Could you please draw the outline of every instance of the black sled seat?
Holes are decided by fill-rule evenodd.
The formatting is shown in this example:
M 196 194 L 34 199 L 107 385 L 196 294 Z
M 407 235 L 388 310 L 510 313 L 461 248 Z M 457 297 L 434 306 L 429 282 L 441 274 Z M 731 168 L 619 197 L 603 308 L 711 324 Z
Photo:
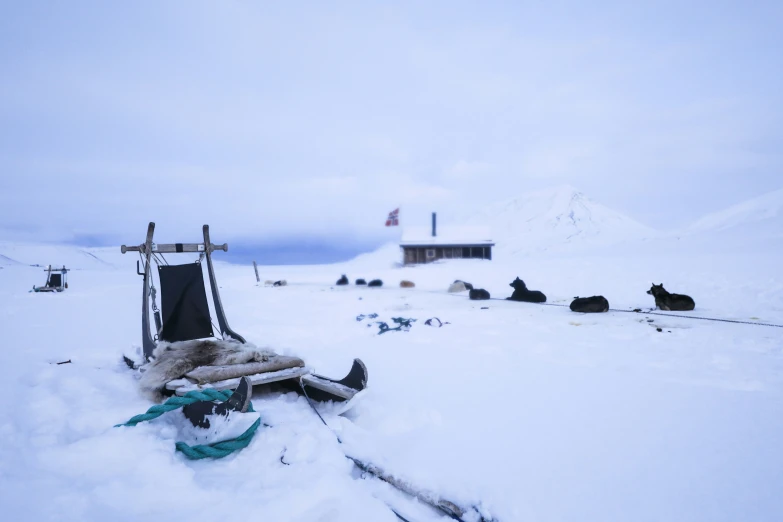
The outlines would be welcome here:
M 145 243 L 135 247 L 121 246 L 122 253 L 138 252 L 141 258 L 137 263 L 137 273 L 143 277 L 142 340 L 144 361 L 140 364 L 143 385 L 156 392 L 183 395 L 191 391 L 210 388 L 218 390 L 236 389 L 242 377 L 248 377 L 254 386 L 279 382 L 303 391 L 314 400 L 348 401 L 366 387 L 367 372 L 363 363 L 357 358 L 345 379 L 337 380 L 314 374 L 300 358 L 279 355 L 267 349 L 259 350 L 250 344 L 229 326 L 223 308 L 210 254 L 217 250 L 227 251 L 228 245 L 213 245 L 210 240 L 208 224 L 203 227 L 204 243 L 153 244 L 154 224 L 150 222 Z M 177 265 L 169 265 L 163 254 L 198 253 L 198 261 Z M 217 319 L 217 325 L 213 322 L 204 277 L 203 260 L 205 260 L 212 300 L 212 309 Z M 157 296 L 151 264 L 155 262 L 161 298 L 161 310 L 157 306 Z M 154 329 L 149 313 L 153 315 Z

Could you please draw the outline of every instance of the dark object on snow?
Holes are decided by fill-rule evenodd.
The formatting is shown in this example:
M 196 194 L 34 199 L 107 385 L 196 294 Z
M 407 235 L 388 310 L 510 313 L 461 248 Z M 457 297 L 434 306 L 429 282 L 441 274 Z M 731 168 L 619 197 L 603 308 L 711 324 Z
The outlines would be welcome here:
M 368 372 L 363 362 L 358 358 L 353 361 L 351 369 L 347 375 L 342 379 L 338 380 L 332 379 L 319 375 L 313 374 L 307 379 L 302 379 L 299 383 L 295 380 L 289 380 L 284 384 L 291 384 L 292 390 L 298 383 L 300 390 L 302 382 L 309 398 L 318 401 L 324 402 L 329 401 L 339 402 L 349 400 L 330 392 L 331 389 L 341 387 L 358 392 L 365 389 L 368 381 Z
M 656 328 L 657 332 L 661 332 L 663 331 L 662 328 L 658 327 Z
M 473 290 L 473 288 L 474 288 L 472 284 L 461 280 L 455 280 L 454 283 L 462 283 L 468 291 Z
M 486 310 L 490 308 L 489 307 L 481 307 L 482 310 Z
M 441 327 L 446 324 L 451 324 L 448 322 L 442 322 L 439 318 L 435 317 L 432 318 L 428 319 L 427 319 L 424 324 L 430 326 Z M 434 322 L 433 321 L 437 321 L 437 324 Z
M 570 310 L 574 312 L 587 313 L 601 313 L 609 311 L 609 304 L 607 299 L 602 296 L 593 296 L 584 298 L 578 297 L 575 298 L 570 305 Z
M 382 280 L 378 279 L 373 279 L 366 285 L 369 287 L 381 287 L 383 284 Z
M 643 310 L 639 308 L 635 308 L 634 310 L 633 308 L 633 312 L 637 313 L 641 313 L 642 311 Z
M 287 286 L 287 281 L 285 280 L 277 280 L 279 281 L 275 281 L 272 286 L 275 287 Z
M 507 298 L 509 300 L 525 302 L 540 303 L 546 302 L 546 296 L 542 292 L 535 290 L 529 290 L 523 281 L 517 277 L 513 282 L 508 285 L 515 289 L 511 297 Z
M 647 291 L 647 294 L 654 295 L 656 307 L 666 311 L 689 311 L 695 309 L 695 303 L 693 299 L 686 295 L 676 294 L 670 293 L 664 289 L 662 284 L 656 286 L 653 282 L 651 289 Z
M 408 319 L 400 317 L 396 317 L 391 320 L 399 326 L 394 328 L 390 328 L 387 323 L 383 322 L 376 322 L 379 326 L 379 335 L 391 331 L 409 331 L 412 326 L 411 323 L 417 320 L 413 318 Z
M 349 281 L 346 275 L 344 274 L 343 274 L 340 279 L 337 280 L 336 285 L 348 285 L 349 283 Z
M 360 278 L 356 280 L 355 284 L 358 285 L 367 285 L 366 279 Z
M 415 283 L 411 281 L 407 280 L 402 280 L 400 283 L 400 287 L 403 288 L 413 288 L 415 287 Z
M 47 278 L 45 286 L 39 287 L 33 286 L 33 291 L 37 293 L 42 292 L 61 292 L 68 288 L 68 284 L 66 280 L 67 274 L 70 270 L 65 267 L 53 269 L 50 264 L 45 270 L 47 273 Z
M 490 293 L 483 289 L 471 289 L 469 292 L 469 300 L 486 300 L 490 299 Z
M 213 415 L 227 416 L 232 411 L 244 413 L 248 410 L 252 393 L 252 385 L 250 381 L 247 377 L 243 377 L 236 389 L 229 399 L 223 402 L 219 403 L 208 401 L 200 401 L 183 406 L 182 411 L 184 415 L 194 426 L 207 429 L 210 425 L 208 416 Z
M 69 359 L 70 360 L 59 362 L 55 363 L 58 365 L 68 364 L 73 362 Z

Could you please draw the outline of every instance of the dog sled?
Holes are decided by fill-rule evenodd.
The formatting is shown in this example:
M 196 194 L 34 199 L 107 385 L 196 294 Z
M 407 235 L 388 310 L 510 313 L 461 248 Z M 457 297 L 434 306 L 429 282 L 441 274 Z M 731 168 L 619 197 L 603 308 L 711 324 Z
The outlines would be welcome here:
M 315 374 L 300 358 L 280 355 L 266 349 L 257 349 L 229 326 L 221 300 L 212 260 L 212 252 L 228 250 L 228 244 L 216 245 L 211 242 L 208 225 L 203 225 L 203 243 L 155 244 L 153 240 L 155 225 L 152 221 L 148 227 L 145 243 L 137 246 L 121 246 L 121 253 L 137 252 L 140 256 L 136 268 L 137 274 L 143 277 L 141 332 L 142 336 L 142 361 L 125 356 L 126 364 L 142 371 L 142 387 L 159 394 L 183 396 L 189 392 L 210 389 L 219 391 L 236 389 L 243 377 L 248 377 L 253 386 L 277 383 L 303 393 L 314 401 L 349 402 L 367 386 L 367 370 L 361 360 L 355 359 L 347 376 L 338 380 Z M 198 259 L 182 264 L 169 264 L 165 256 L 184 253 Z M 211 307 L 208 299 L 204 277 L 205 263 L 211 298 Z M 217 319 L 217 325 L 213 322 L 210 308 Z M 162 301 L 159 309 L 157 301 L 158 294 Z
M 54 268 L 49 264 L 45 270 L 47 273 L 47 277 L 45 285 L 40 287 L 34 286 L 32 290 L 37 293 L 42 292 L 61 292 L 68 288 L 67 279 L 67 274 L 70 270 L 64 266 L 61 268 Z

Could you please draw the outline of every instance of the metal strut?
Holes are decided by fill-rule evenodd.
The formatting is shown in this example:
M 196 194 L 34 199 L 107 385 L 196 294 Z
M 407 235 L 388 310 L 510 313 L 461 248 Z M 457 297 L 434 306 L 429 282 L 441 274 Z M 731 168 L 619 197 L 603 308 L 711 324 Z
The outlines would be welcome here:
M 220 329 L 223 336 L 227 335 L 236 340 L 242 343 L 246 343 L 246 340 L 240 335 L 231 329 L 227 322 L 223 308 L 213 268 L 211 256 L 211 252 L 215 247 L 210 243 L 209 229 L 209 225 L 203 225 L 204 246 L 204 252 L 207 262 L 208 275 L 216 313 Z M 227 252 L 228 248 L 227 244 L 223 244 L 220 249 Z

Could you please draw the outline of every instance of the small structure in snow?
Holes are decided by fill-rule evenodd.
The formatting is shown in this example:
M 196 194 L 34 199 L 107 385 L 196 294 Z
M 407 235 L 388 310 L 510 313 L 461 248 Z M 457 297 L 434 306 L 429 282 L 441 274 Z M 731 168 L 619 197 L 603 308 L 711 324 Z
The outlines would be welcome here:
M 403 261 L 405 265 L 422 264 L 444 259 L 454 259 L 467 258 L 491 260 L 493 243 L 488 228 L 484 227 L 445 227 L 441 230 L 437 229 L 436 214 L 432 213 L 432 227 L 405 227 L 400 245 L 403 252 Z
M 61 292 L 68 288 L 67 278 L 67 274 L 70 270 L 64 266 L 61 268 L 54 268 L 49 264 L 45 270 L 47 273 L 47 277 L 46 284 L 41 287 L 33 286 L 33 291 L 37 293 L 40 292 Z

